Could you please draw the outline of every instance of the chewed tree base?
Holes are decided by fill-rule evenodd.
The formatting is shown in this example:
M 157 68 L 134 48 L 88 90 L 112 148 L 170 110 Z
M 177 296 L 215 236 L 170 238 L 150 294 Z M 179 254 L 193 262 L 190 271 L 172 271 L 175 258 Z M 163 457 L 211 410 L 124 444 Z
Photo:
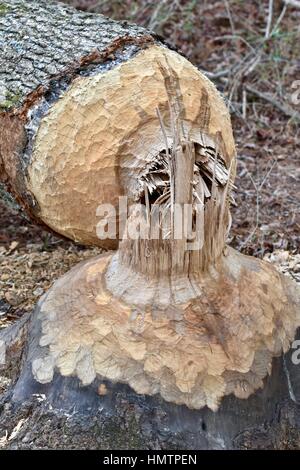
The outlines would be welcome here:
M 31 317 L 3 331 L 0 337 L 4 373 L 15 382 L 3 398 L 12 408 L 4 407 L 0 429 L 11 428 L 12 416 L 30 416 L 16 442 L 21 446 L 53 446 L 61 431 L 55 424 L 71 429 L 65 442 L 58 442 L 57 446 L 76 446 L 79 442 L 78 432 L 88 435 L 89 447 L 116 448 L 184 448 L 295 447 L 298 438 L 299 412 L 296 402 L 300 397 L 300 384 L 298 368 L 291 360 L 291 352 L 284 356 L 294 338 L 299 321 L 297 286 L 276 272 L 272 266 L 228 248 L 217 263 L 204 275 L 177 278 L 174 290 L 171 282 L 145 280 L 143 276 L 119 264 L 118 256 L 107 255 L 82 263 L 61 278 L 41 301 Z M 45 419 L 54 424 L 40 437 L 40 423 Z M 220 291 L 222 302 L 218 302 Z

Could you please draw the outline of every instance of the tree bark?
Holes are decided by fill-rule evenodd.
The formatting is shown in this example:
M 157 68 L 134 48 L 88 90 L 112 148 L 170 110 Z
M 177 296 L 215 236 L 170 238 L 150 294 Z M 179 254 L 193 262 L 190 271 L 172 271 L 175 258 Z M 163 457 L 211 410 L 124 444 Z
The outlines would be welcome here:
M 0 58 L 1 69 L 0 74 L 0 126 L 1 130 L 0 149 L 0 178 L 3 194 L 5 189 L 15 197 L 14 207 L 20 205 L 34 221 L 44 225 L 40 215 L 40 208 L 33 191 L 28 188 L 27 171 L 31 157 L 35 136 L 41 120 L 51 106 L 78 76 L 88 76 L 96 73 L 101 63 L 107 69 L 130 58 L 136 52 L 157 41 L 154 36 L 143 28 L 123 22 L 116 22 L 101 15 L 93 15 L 81 12 L 56 2 L 43 0 L 38 2 L 22 0 L 8 0 L 1 3 L 0 20 L 1 47 Z

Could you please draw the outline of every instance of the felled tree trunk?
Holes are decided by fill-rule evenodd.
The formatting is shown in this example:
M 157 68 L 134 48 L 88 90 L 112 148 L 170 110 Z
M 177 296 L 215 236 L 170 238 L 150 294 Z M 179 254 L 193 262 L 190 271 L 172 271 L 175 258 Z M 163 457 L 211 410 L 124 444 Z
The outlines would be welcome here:
M 20 152 L 16 152 L 8 132 L 1 153 L 6 181 L 16 182 L 20 176 L 24 184 L 18 195 L 23 200 L 27 190 L 37 202 L 35 215 L 59 233 L 87 243 L 116 243 L 114 229 L 104 238 L 103 226 L 112 227 L 115 218 L 124 219 L 119 250 L 82 263 L 58 280 L 41 300 L 33 315 L 0 334 L 0 361 L 5 374 L 13 381 L 3 400 L 12 404 L 16 417 L 28 402 L 32 410 L 38 400 L 44 414 L 52 413 L 53 426 L 70 411 L 76 413 L 77 429 L 84 430 L 86 413 L 99 416 L 100 446 L 131 448 L 131 440 L 124 444 L 124 432 L 136 438 L 134 447 L 221 448 L 253 447 L 295 445 L 299 432 L 296 404 L 299 393 L 298 372 L 284 354 L 290 349 L 300 324 L 299 287 L 266 263 L 240 254 L 225 244 L 231 220 L 229 211 L 235 171 L 235 151 L 228 111 L 213 85 L 187 61 L 146 35 L 137 43 L 138 32 L 133 41 L 134 50 L 122 47 L 109 62 L 96 54 L 96 64 L 85 63 L 72 71 L 70 80 L 56 79 L 46 84 L 34 105 L 22 96 L 19 108 L 4 113 L 5 122 L 19 124 L 23 133 L 31 133 L 29 158 L 16 132 Z M 105 223 L 97 226 L 98 204 L 115 208 L 119 196 L 126 196 L 130 209 L 128 213 L 108 212 Z M 69 10 L 49 7 L 61 30 L 67 29 Z M 72 20 L 109 25 L 107 20 L 70 11 Z M 11 10 L 22 2 L 7 2 Z M 12 155 L 17 156 L 18 165 L 11 164 Z M 36 205 L 26 203 L 31 212 Z
M 226 142 L 225 157 L 229 160 L 234 152 L 234 145 L 226 109 L 213 85 L 183 57 L 167 48 L 151 33 L 140 27 L 110 20 L 100 15 L 86 14 L 56 3 L 45 1 L 8 0 L 2 4 L 0 20 L 1 44 L 0 61 L 2 65 L 0 75 L 0 179 L 13 194 L 16 200 L 34 220 L 44 224 L 60 234 L 84 244 L 92 244 L 116 248 L 117 240 L 101 239 L 97 236 L 97 208 L 101 203 L 117 205 L 118 197 L 130 189 L 133 199 L 137 196 L 137 177 L 151 161 L 151 155 L 159 152 L 165 145 L 156 112 L 158 107 L 163 117 L 169 112 L 164 82 L 164 70 L 171 67 L 182 92 L 185 105 L 185 122 L 196 141 L 204 147 L 212 145 L 210 141 L 201 139 L 197 123 L 200 118 L 212 135 L 222 132 Z M 167 128 L 168 140 L 171 134 Z
M 102 106 L 103 98 L 88 98 L 87 89 L 94 88 L 92 82 L 111 69 L 130 60 L 149 45 L 157 43 L 155 38 L 142 28 L 125 23 L 118 23 L 99 15 L 84 14 L 56 2 L 46 1 L 7 0 L 1 3 L 0 20 L 1 47 L 0 58 L 1 67 L 0 78 L 0 180 L 7 190 L 13 194 L 17 203 L 35 220 L 70 238 L 87 243 L 98 239 L 88 234 L 89 228 L 75 227 L 71 215 L 76 204 L 76 213 L 82 212 L 82 190 L 76 182 L 76 168 L 84 162 L 86 166 L 86 181 L 90 181 L 91 194 L 98 198 L 103 182 L 94 180 L 89 173 L 88 165 L 92 163 L 104 142 L 91 138 L 89 149 L 76 159 L 74 148 L 75 141 L 80 155 L 83 142 L 92 137 L 85 134 L 88 127 L 92 128 L 91 115 L 96 116 L 95 109 Z M 73 110 L 59 111 L 58 107 L 64 104 L 63 94 L 73 86 L 77 81 L 77 97 L 73 103 Z M 54 119 L 56 130 L 42 129 Z M 107 163 L 110 173 L 114 173 L 114 163 Z M 88 126 L 80 122 L 85 113 Z M 99 177 L 99 171 L 93 166 L 95 178 Z M 51 116 L 52 112 L 60 114 L 61 118 Z M 85 207 L 90 203 L 89 196 L 85 200 Z M 67 191 L 69 198 L 67 202 L 63 199 Z M 108 191 L 115 191 L 112 183 Z M 81 99 L 90 101 L 84 105 Z M 96 207 L 92 207 L 94 218 Z M 90 159 L 86 159 L 88 151 Z M 73 161 L 70 166 L 70 157 Z

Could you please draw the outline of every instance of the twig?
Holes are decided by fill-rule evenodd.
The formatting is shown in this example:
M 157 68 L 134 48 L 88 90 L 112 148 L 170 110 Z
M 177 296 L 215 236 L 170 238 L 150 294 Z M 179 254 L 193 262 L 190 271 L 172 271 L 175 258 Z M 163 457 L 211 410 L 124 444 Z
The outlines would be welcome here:
M 229 95 L 229 101 L 231 102 L 233 98 L 235 92 L 239 85 L 239 82 L 242 82 L 243 77 L 247 77 L 256 67 L 260 61 L 261 60 L 261 56 L 260 51 L 257 56 L 255 56 L 251 61 L 251 54 L 248 61 L 245 60 L 246 64 L 242 67 L 241 65 L 234 74 L 235 78 L 231 87 Z
M 270 168 L 269 169 L 266 173 L 261 183 L 258 188 L 258 189 L 260 192 L 263 187 L 271 172 L 274 166 L 277 162 L 277 160 L 273 160 L 273 161 Z
M 273 0 L 269 0 L 268 15 L 266 28 L 265 35 L 265 39 L 268 39 L 270 36 L 271 27 L 273 14 Z
M 243 97 L 242 114 L 243 118 L 246 119 L 247 105 L 247 92 L 244 88 L 243 90 L 243 94 L 242 92 Z
M 241 36 L 236 34 L 230 34 L 232 35 L 227 35 L 217 36 L 213 38 L 213 41 L 218 41 L 226 39 L 233 40 L 239 40 L 243 42 L 252 52 L 255 52 L 255 48 L 245 39 Z
M 157 18 L 165 4 L 166 4 L 166 0 L 162 0 L 161 3 L 160 1 L 152 14 L 152 15 L 148 23 L 148 27 L 150 30 L 154 30 L 154 29 L 157 25 Z
M 254 60 L 252 61 L 250 65 L 243 75 L 246 77 L 252 73 L 260 62 L 261 62 L 262 57 L 261 50 L 260 50 Z
M 231 69 L 229 67 L 228 69 L 222 70 L 218 71 L 220 72 L 215 72 L 215 73 L 207 71 L 203 69 L 200 69 L 200 71 L 210 78 L 213 79 L 215 79 L 228 76 L 228 73 L 229 75 Z
M 176 0 L 172 0 L 171 4 L 168 4 L 168 0 L 161 0 L 158 4 L 153 13 L 148 23 L 148 28 L 151 30 L 155 30 L 156 27 L 159 26 L 161 27 L 171 16 L 173 12 L 176 7 L 180 10 L 182 10 L 180 3 Z M 167 12 L 165 17 L 163 18 L 159 18 L 159 16 L 162 12 L 164 7 L 166 7 Z
M 249 47 L 250 51 L 240 62 L 224 70 L 215 73 L 209 72 L 204 72 L 210 79 L 219 79 L 222 81 L 227 82 L 227 88 L 230 83 L 229 76 L 235 77 L 234 78 L 229 90 L 228 104 L 231 108 L 234 94 L 239 85 L 240 81 L 254 71 L 254 70 L 262 60 L 263 51 L 263 47 L 265 43 L 277 30 L 287 10 L 287 6 L 291 2 L 289 0 L 285 0 L 284 6 L 272 29 L 273 7 L 274 3 L 273 0 L 269 0 L 268 16 L 265 36 L 261 41 L 256 51 L 248 42 L 238 35 L 228 35 L 214 39 L 235 39 L 242 40 Z M 270 103 L 288 117 L 295 119 L 300 120 L 300 113 L 289 106 L 275 99 L 270 94 L 266 94 L 249 85 L 244 84 L 243 91 L 242 116 L 245 116 L 245 97 L 244 90 L 259 98 Z M 228 3 L 224 0 L 229 17 L 231 17 L 230 10 L 228 12 Z M 300 0 L 297 0 L 296 3 L 300 5 Z M 295 0 L 291 0 L 292 4 Z
M 230 110 L 235 114 L 241 119 L 245 122 L 244 123 L 248 129 L 251 133 L 252 136 L 253 130 L 249 123 L 246 119 L 244 119 L 242 114 L 239 110 L 234 104 L 233 102 L 229 102 L 228 99 L 226 103 L 229 110 Z
M 272 37 L 274 33 L 275 33 L 279 26 L 281 22 L 285 15 L 287 8 L 287 4 L 285 4 L 275 24 L 270 35 L 270 37 Z

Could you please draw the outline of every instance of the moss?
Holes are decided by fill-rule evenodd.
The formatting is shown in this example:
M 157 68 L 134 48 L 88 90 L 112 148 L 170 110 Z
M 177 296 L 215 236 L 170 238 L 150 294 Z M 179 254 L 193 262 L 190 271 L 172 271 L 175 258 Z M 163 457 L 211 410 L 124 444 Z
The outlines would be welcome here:
M 7 6 L 5 3 L 0 2 L 0 16 L 4 16 L 9 10 L 8 4 Z
M 99 434 L 103 448 L 134 449 L 141 449 L 145 448 L 146 444 L 141 436 L 140 429 L 136 420 L 133 416 L 128 416 L 124 424 L 124 421 L 116 421 L 113 419 L 105 423 L 105 428 L 94 428 L 95 433 Z
M 16 105 L 20 99 L 20 95 L 19 93 L 15 93 L 7 92 L 5 98 L 1 103 L 0 101 L 0 109 L 8 110 L 9 109 Z

